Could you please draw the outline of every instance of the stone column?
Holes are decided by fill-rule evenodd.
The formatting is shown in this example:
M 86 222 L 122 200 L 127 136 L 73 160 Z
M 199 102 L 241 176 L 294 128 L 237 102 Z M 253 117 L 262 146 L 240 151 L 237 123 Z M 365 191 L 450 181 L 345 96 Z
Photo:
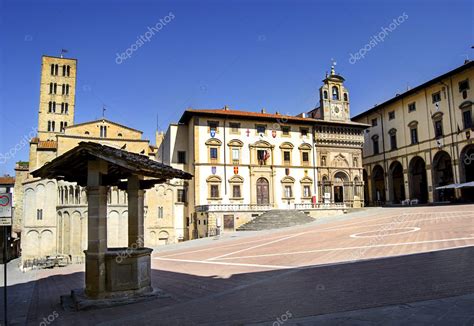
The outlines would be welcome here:
M 88 161 L 87 191 L 88 211 L 88 247 L 86 252 L 86 287 L 85 292 L 87 296 L 94 298 L 99 298 L 106 290 L 106 276 L 105 253 L 107 249 L 107 187 L 102 184 L 102 175 L 107 173 L 107 162 L 101 161 Z
M 140 179 L 142 178 L 135 175 L 133 175 L 128 178 L 127 194 L 128 192 L 128 246 L 135 248 L 144 248 L 144 190 L 140 190 Z

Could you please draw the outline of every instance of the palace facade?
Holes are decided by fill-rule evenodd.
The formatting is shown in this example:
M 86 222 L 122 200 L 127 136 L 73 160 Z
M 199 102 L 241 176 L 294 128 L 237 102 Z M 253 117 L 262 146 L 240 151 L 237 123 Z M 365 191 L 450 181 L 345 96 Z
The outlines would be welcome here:
M 354 117 L 353 120 L 362 123 L 370 124 L 371 128 L 366 129 L 363 156 L 365 188 L 367 204 L 377 205 L 386 204 L 399 204 L 403 202 L 433 203 L 474 200 L 474 188 L 436 189 L 440 187 L 455 184 L 461 184 L 474 181 L 474 154 L 473 133 L 474 129 L 472 110 L 474 94 L 471 88 L 474 78 L 474 62 L 466 61 L 462 66 L 430 80 Z
M 189 238 L 201 237 L 215 234 L 217 229 L 232 231 L 268 209 L 299 209 L 312 214 L 324 204 L 334 204 L 360 207 L 363 203 L 362 161 L 363 131 L 367 125 L 350 121 L 349 93 L 343 84 L 344 79 L 335 73 L 334 67 L 324 80 L 320 92 L 320 102 L 318 108 L 296 116 L 289 116 L 275 113 L 232 110 L 227 107 L 220 109 L 186 109 L 178 123 L 170 125 L 158 150 L 158 159 L 164 163 L 191 173 L 194 177 L 189 183 L 188 194 L 188 204 L 191 210 L 187 222 Z

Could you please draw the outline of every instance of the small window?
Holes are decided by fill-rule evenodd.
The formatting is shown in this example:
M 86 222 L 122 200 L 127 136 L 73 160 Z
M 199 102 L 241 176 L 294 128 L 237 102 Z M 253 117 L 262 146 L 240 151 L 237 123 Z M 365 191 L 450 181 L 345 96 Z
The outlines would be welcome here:
M 443 136 L 443 133 L 442 120 L 436 120 L 434 123 L 435 133 L 435 137 L 438 138 Z
M 286 136 L 290 134 L 291 127 L 287 126 L 283 126 L 281 127 L 282 131 L 282 134 Z
M 390 140 L 391 150 L 396 150 L 397 148 L 397 140 L 396 135 L 397 134 L 393 133 L 391 134 L 390 135 Z
M 379 143 L 378 138 L 379 137 L 375 136 L 372 138 L 373 146 L 373 151 L 374 155 L 379 154 Z
M 308 185 L 304 185 L 303 188 L 303 197 L 311 197 L 311 187 Z
M 68 64 L 67 69 L 67 75 L 69 78 L 70 74 L 70 67 Z
M 307 152 L 303 152 L 302 155 L 302 159 L 303 163 L 308 163 L 309 161 L 309 153 Z
M 469 85 L 469 81 L 467 78 L 466 80 L 459 82 L 459 92 L 461 92 L 461 93 L 470 89 Z
M 178 163 L 181 164 L 186 164 L 186 152 L 184 151 L 178 151 Z
M 107 126 L 100 126 L 100 137 L 102 138 L 106 138 L 107 136 Z
M 307 136 L 309 131 L 309 129 L 307 128 L 301 128 L 300 131 L 302 136 Z
M 90 135 L 90 132 L 89 131 L 85 131 L 84 135 L 85 134 L 86 135 Z
M 346 101 L 347 103 L 348 99 L 348 94 L 346 93 L 344 93 L 344 101 Z
M 266 160 L 267 160 L 269 156 L 267 151 L 265 150 L 257 150 L 257 158 L 259 165 L 266 165 Z
M 178 189 L 177 192 L 177 202 L 180 203 L 185 203 L 186 201 L 186 193 L 185 189 Z
M 375 118 L 371 120 L 371 123 L 373 127 L 377 126 L 377 118 Z
M 210 148 L 210 156 L 211 160 L 217 160 L 218 156 L 218 149 L 214 147 Z
M 466 109 L 468 110 L 463 111 L 463 119 L 464 129 L 468 129 L 472 127 L 473 126 L 472 121 L 472 113 L 471 109 Z
M 41 209 L 37 209 L 37 220 L 43 220 L 43 210 Z
M 328 92 L 325 90 L 323 93 L 323 97 L 324 99 L 328 99 Z
M 123 137 L 123 134 L 122 133 L 118 133 L 117 136 L 119 137 Z
M 294 197 L 292 195 L 292 186 L 286 185 L 284 188 L 285 199 L 286 198 L 290 198 Z
M 53 131 L 54 133 L 55 129 L 55 121 L 52 121 L 51 124 L 51 131 Z
M 418 144 L 418 137 L 417 128 L 411 128 L 410 130 L 411 140 L 411 144 L 413 145 Z
M 237 148 L 233 148 L 232 151 L 232 160 L 235 162 L 239 162 L 240 150 Z
M 65 76 L 66 76 L 66 65 L 63 65 L 62 68 L 62 75 Z
M 435 103 L 440 102 L 441 100 L 441 96 L 440 92 L 435 92 L 437 93 L 432 94 L 432 102 Z
M 209 129 L 210 133 L 217 133 L 218 129 L 218 122 L 213 121 L 209 121 L 208 124 Z
M 265 125 L 256 125 L 256 129 L 258 134 L 265 134 L 266 129 Z
M 239 185 L 233 185 L 232 190 L 233 190 L 232 195 L 233 193 L 233 198 L 241 198 L 241 186 Z
M 284 151 L 283 154 L 284 158 L 284 162 L 286 163 L 290 163 L 291 159 L 291 152 L 289 151 Z
M 158 213 L 157 215 L 158 219 L 162 219 L 164 215 L 163 212 L 163 207 L 161 206 L 160 205 L 157 209 L 157 213 Z
M 210 192 L 211 198 L 219 198 L 219 186 L 217 185 L 211 185 L 210 188 Z
M 395 111 L 390 111 L 388 114 L 389 120 L 391 120 L 395 119 Z
M 240 125 L 240 123 L 231 123 L 233 122 L 229 123 L 229 127 L 231 128 L 231 133 L 235 134 L 239 133 Z
M 408 112 L 412 112 L 416 111 L 416 102 L 415 102 L 408 104 Z

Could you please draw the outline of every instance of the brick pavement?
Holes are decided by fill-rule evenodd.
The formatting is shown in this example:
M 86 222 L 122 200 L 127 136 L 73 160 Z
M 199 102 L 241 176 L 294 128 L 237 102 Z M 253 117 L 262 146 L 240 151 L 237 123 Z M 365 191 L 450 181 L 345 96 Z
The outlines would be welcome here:
M 71 289 L 83 287 L 84 265 L 74 265 L 59 269 L 38 271 L 32 281 L 22 281 L 10 286 L 13 310 L 18 303 L 26 300 L 28 324 L 35 325 L 55 311 L 60 313 L 54 324 L 79 325 L 102 324 L 106 325 L 137 324 L 163 325 L 168 324 L 234 324 L 273 320 L 291 307 L 295 319 L 317 314 L 388 304 L 397 303 L 401 289 L 405 286 L 403 279 L 413 278 L 413 295 L 398 302 L 409 302 L 427 299 L 425 289 L 430 287 L 431 296 L 440 297 L 472 291 L 473 278 L 466 278 L 461 288 L 451 289 L 467 268 L 471 268 L 474 258 L 469 250 L 474 244 L 474 205 L 457 206 L 408 208 L 385 208 L 369 209 L 342 216 L 322 219 L 308 225 L 275 231 L 229 234 L 222 236 L 219 240 L 205 239 L 160 248 L 153 254 L 152 265 L 153 286 L 163 289 L 172 297 L 132 305 L 77 313 L 60 310 L 59 296 L 68 293 Z M 434 252 L 421 259 L 401 257 L 387 272 L 386 268 L 392 261 L 370 260 L 376 258 L 428 252 Z M 434 270 L 444 270 L 444 278 L 434 275 L 423 278 L 430 270 L 424 262 L 431 262 L 432 255 L 439 255 Z M 370 293 L 363 300 L 354 300 L 359 293 Z M 344 262 L 366 260 L 353 264 L 332 265 Z M 461 266 L 454 271 L 443 269 L 447 266 Z M 450 252 L 436 251 L 450 248 L 461 248 Z M 418 273 L 420 278 L 414 278 L 412 273 Z

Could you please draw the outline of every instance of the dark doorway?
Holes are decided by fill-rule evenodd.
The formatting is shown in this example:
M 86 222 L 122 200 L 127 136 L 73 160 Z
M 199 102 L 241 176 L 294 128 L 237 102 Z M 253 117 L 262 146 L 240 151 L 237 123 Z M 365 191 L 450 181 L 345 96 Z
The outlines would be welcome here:
M 364 168 L 363 172 L 364 190 L 364 202 L 365 206 L 368 206 L 369 204 L 370 199 L 369 196 L 369 184 L 367 171 Z
M 435 156 L 433 160 L 433 177 L 434 197 L 434 201 L 440 202 L 447 201 L 454 201 L 455 197 L 455 193 L 454 189 L 444 189 L 436 190 L 436 186 L 437 187 L 448 185 L 454 183 L 454 179 L 452 166 L 451 159 L 450 155 L 444 151 L 439 151 Z
M 269 183 L 267 179 L 263 178 L 259 178 L 257 181 L 257 204 L 260 205 L 268 205 L 269 203 Z
M 390 170 L 391 180 L 391 199 L 392 203 L 397 204 L 401 203 L 401 201 L 405 200 L 405 190 L 404 183 L 403 168 L 400 162 L 396 161 L 391 164 Z
M 373 170 L 372 172 L 373 188 L 373 200 L 374 204 L 379 205 L 384 204 L 385 202 L 385 187 L 384 172 L 383 168 L 379 165 L 376 165 Z
M 421 157 L 417 156 L 411 160 L 409 169 L 410 191 L 410 199 L 417 199 L 421 203 L 426 203 L 428 199 L 427 179 L 425 161 Z
M 234 231 L 234 215 L 224 215 L 224 231 Z
M 344 201 L 343 188 L 343 186 L 334 186 L 334 200 L 336 203 L 340 203 Z
M 461 165 L 460 163 L 461 171 L 461 183 L 469 182 L 474 181 L 474 145 L 468 145 L 462 150 L 460 159 Z M 465 201 L 474 202 L 474 188 L 461 188 L 462 199 Z

